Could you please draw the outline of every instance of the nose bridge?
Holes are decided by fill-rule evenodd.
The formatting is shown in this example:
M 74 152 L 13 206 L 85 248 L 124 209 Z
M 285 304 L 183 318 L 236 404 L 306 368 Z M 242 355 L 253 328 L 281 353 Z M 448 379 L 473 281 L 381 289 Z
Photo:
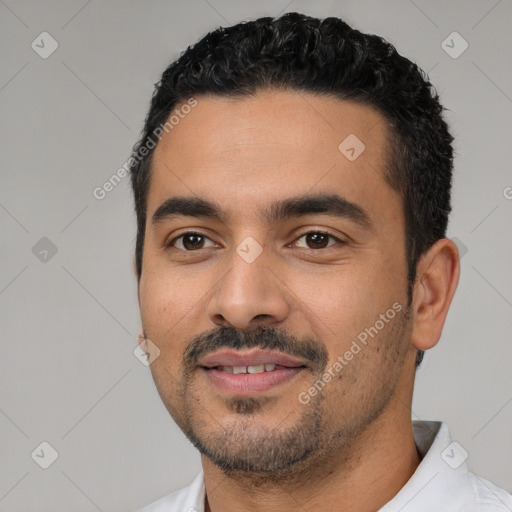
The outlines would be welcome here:
M 229 260 L 228 267 L 223 276 L 215 285 L 207 306 L 207 313 L 211 320 L 216 324 L 244 329 L 257 325 L 264 319 L 266 323 L 276 323 L 282 321 L 288 313 L 288 304 L 279 280 L 269 267 L 271 262 L 269 256 L 255 240 L 248 237 L 236 247 Z

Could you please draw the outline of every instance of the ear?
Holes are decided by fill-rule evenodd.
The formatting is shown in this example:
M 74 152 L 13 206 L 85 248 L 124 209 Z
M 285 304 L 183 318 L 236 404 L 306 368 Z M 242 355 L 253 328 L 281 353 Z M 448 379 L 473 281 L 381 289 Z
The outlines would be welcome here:
M 421 257 L 418 263 L 412 303 L 413 329 L 411 340 L 412 345 L 419 350 L 427 350 L 436 345 L 440 338 L 447 314 L 458 283 L 460 272 L 460 260 L 457 245 L 450 239 L 446 238 L 438 241 Z

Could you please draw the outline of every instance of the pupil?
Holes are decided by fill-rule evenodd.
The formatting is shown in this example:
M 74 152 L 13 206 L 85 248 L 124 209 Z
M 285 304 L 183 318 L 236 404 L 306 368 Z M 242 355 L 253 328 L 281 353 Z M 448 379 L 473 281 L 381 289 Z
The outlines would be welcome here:
M 318 248 L 318 247 L 322 248 L 326 246 L 328 237 L 324 234 L 319 233 L 316 233 L 308 235 L 309 239 L 315 246 L 314 248 Z
M 183 242 L 184 246 L 188 249 L 193 248 L 191 249 L 197 248 L 201 245 L 203 241 L 202 239 L 202 235 L 191 234 L 184 236 Z

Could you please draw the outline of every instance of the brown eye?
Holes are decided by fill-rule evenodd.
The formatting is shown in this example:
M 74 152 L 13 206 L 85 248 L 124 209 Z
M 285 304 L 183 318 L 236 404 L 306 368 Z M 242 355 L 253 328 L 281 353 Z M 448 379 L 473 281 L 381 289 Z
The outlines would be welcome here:
M 185 233 L 174 239 L 167 245 L 170 247 L 174 247 L 180 250 L 189 252 L 205 248 L 208 240 L 211 244 L 210 246 L 214 246 L 213 242 L 209 238 L 204 235 L 199 233 L 189 232 L 190 233 Z
M 302 235 L 296 240 L 304 239 L 306 245 L 300 246 L 310 249 L 322 249 L 327 248 L 338 243 L 342 243 L 342 241 L 332 235 L 328 233 L 320 232 L 316 232 L 312 231 L 314 232 L 309 232 Z M 333 243 L 329 243 L 332 239 Z
M 309 246 L 314 249 L 326 247 L 328 243 L 330 236 L 322 233 L 311 233 L 306 235 L 306 241 Z
M 192 250 L 200 248 L 204 245 L 204 239 L 205 238 L 200 235 L 194 234 L 188 234 L 183 237 L 183 238 L 182 242 L 184 247 L 188 250 Z

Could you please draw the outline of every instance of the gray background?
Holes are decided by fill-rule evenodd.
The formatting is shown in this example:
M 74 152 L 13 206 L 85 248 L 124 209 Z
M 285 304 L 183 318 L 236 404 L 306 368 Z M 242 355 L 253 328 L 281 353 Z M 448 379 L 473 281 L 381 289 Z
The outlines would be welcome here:
M 0 217 L 2 228 L 0 287 L 2 354 L 0 361 L 0 511 L 128 511 L 189 483 L 200 468 L 198 455 L 171 420 L 159 398 L 148 370 L 133 354 L 140 324 L 132 262 L 136 227 L 127 177 L 101 201 L 94 198 L 93 189 L 101 185 L 126 161 L 142 127 L 152 90 L 164 68 L 189 44 L 217 26 L 255 17 L 297 10 L 320 17 L 341 16 L 361 30 L 382 35 L 429 73 L 447 109 L 457 149 L 450 237 L 457 237 L 463 255 L 461 280 L 439 346 L 428 353 L 418 374 L 413 408 L 414 418 L 447 420 L 453 436 L 469 453 L 469 468 L 512 492 L 512 374 L 510 370 L 512 319 L 512 199 L 510 160 L 512 72 L 512 0 L 452 1 L 269 1 L 248 2 L 219 0 L 102 2 L 97 0 L 47 1 L 0 0 L 1 65 L 0 90 L 2 156 L 1 161 Z M 30 456 L 44 440 L 59 453 L 57 460 L 45 471 Z M 60 47 L 44 60 L 30 45 L 46 30 Z M 469 43 L 466 51 L 454 59 L 441 44 L 455 30 Z M 457 53 L 464 42 L 449 37 L 447 44 Z

